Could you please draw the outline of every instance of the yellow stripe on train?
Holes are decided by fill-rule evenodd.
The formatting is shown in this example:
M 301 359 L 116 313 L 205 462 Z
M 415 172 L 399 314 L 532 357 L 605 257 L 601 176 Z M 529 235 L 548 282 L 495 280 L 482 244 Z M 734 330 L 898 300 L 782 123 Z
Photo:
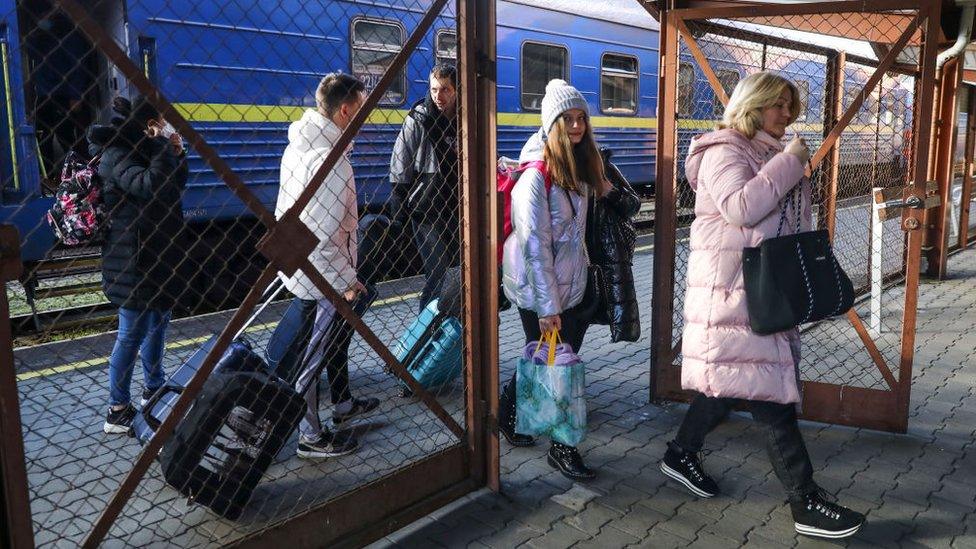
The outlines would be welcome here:
M 202 103 L 177 103 L 173 106 L 190 122 L 264 123 L 271 122 L 283 123 L 298 120 L 308 107 L 298 106 Z M 657 127 L 657 119 L 653 117 L 626 117 L 594 116 L 590 119 L 596 128 L 634 128 L 653 129 Z M 539 113 L 523 113 L 503 112 L 497 114 L 497 122 L 498 126 L 523 127 L 538 127 L 542 123 Z M 373 125 L 401 125 L 409 111 L 404 109 L 386 109 L 378 108 L 371 112 L 366 123 Z M 715 126 L 716 120 L 688 119 L 679 119 L 678 124 L 679 129 L 688 130 L 710 130 Z M 791 128 L 798 132 L 822 132 L 823 124 L 797 123 Z M 875 128 L 874 124 L 852 125 L 847 128 L 846 132 L 866 132 L 874 134 Z M 892 133 L 890 130 L 881 129 L 882 134 Z
M 279 123 L 297 121 L 308 107 L 296 106 L 196 103 L 177 103 L 173 105 L 183 117 L 192 122 L 223 122 L 240 123 L 245 122 L 260 123 L 275 122 Z M 402 124 L 406 115 L 407 110 L 391 109 L 374 109 L 367 120 L 367 124 Z

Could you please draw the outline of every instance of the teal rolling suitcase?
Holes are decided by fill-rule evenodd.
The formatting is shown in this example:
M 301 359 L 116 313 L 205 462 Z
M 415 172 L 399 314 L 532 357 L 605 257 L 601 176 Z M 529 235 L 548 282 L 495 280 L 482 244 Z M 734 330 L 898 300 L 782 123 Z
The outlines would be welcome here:
M 462 369 L 462 328 L 460 322 L 455 318 L 438 309 L 438 300 L 434 300 L 424 309 L 400 339 L 394 349 L 394 353 L 420 385 L 426 388 L 435 387 L 449 382 L 460 376 Z

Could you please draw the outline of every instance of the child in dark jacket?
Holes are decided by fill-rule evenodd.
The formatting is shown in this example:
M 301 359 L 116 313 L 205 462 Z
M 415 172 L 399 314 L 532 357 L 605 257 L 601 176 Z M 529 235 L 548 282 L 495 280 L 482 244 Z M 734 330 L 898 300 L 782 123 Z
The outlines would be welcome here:
M 103 429 L 107 433 L 127 433 L 135 410 L 130 398 L 130 385 L 137 355 L 141 355 L 144 375 L 143 402 L 166 381 L 162 363 L 166 329 L 178 297 L 189 284 L 184 270 L 186 251 L 181 200 L 188 174 L 182 140 L 145 98 L 139 97 L 132 102 L 121 98 L 115 100 L 113 108 L 117 114 L 110 126 L 93 126 L 88 133 L 91 154 L 101 156 L 98 173 L 103 185 L 109 225 L 102 251 L 103 289 L 109 300 L 119 308 L 119 331 L 109 362 L 109 408 Z

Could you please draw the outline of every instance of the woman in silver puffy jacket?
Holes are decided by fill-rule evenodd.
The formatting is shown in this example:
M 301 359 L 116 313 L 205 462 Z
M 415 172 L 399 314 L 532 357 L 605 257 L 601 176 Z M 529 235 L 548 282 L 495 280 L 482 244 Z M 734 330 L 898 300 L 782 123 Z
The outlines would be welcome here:
M 526 168 L 512 191 L 511 202 L 512 233 L 505 242 L 503 260 L 503 285 L 506 296 L 517 306 L 528 343 L 539 340 L 544 332 L 557 328 L 562 339 L 578 354 L 596 305 L 585 301 L 588 263 L 585 239 L 589 198 L 602 196 L 609 185 L 605 179 L 602 162 L 589 122 L 589 110 L 585 99 L 579 91 L 562 80 L 549 81 L 541 108 L 542 128 L 528 140 L 521 152 L 520 163 L 541 160 L 545 162 L 545 172 L 535 168 Z M 553 442 L 548 454 L 548 462 L 569 478 L 579 480 L 594 478 L 594 472 L 585 466 L 577 448 Z M 500 432 L 514 446 L 529 446 L 535 443 L 533 437 L 515 433 L 515 377 L 503 390 L 500 406 Z

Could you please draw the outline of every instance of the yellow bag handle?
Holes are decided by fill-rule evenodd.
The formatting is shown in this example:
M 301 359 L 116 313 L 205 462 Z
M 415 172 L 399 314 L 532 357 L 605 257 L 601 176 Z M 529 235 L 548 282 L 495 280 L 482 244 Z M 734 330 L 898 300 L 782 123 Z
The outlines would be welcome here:
M 555 355 L 557 342 L 561 344 L 561 338 L 558 330 L 554 329 L 542 334 L 540 339 L 534 352 L 538 352 L 543 343 L 547 343 L 548 347 L 547 366 L 555 366 Z

